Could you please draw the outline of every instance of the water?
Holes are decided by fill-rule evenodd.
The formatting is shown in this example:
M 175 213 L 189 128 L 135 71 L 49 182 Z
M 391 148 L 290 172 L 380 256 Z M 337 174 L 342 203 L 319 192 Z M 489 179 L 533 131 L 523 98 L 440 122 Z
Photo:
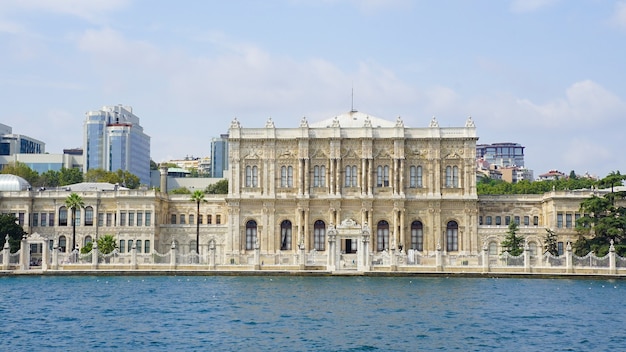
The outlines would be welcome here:
M 208 276 L 98 277 L 0 277 L 2 350 L 89 351 L 99 350 L 190 351 L 406 351 L 450 350 L 471 351 L 559 351 L 622 350 L 626 344 L 626 281 L 508 279 L 332 277 L 223 277 Z

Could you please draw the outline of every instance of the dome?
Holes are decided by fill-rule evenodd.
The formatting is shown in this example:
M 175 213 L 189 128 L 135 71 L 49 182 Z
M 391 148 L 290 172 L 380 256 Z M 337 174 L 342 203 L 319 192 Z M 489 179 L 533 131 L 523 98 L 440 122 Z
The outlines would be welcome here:
M 26 180 L 21 177 L 15 175 L 7 174 L 0 174 L 0 191 L 21 191 L 28 190 L 31 186 Z

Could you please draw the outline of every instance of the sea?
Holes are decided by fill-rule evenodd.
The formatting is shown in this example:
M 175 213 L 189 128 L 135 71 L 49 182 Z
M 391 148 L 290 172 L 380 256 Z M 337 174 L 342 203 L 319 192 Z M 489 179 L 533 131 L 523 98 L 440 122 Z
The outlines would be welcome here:
M 431 277 L 233 276 L 19 276 L 0 278 L 0 325 L 2 329 L 0 350 L 7 351 L 622 351 L 626 349 L 626 280 Z

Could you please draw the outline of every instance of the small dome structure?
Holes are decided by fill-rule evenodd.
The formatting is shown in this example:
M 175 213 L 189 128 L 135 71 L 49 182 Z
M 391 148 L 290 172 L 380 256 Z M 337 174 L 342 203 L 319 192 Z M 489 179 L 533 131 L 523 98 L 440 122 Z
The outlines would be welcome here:
M 7 174 L 0 174 L 0 191 L 22 191 L 30 189 L 31 185 L 23 178 L 15 175 Z

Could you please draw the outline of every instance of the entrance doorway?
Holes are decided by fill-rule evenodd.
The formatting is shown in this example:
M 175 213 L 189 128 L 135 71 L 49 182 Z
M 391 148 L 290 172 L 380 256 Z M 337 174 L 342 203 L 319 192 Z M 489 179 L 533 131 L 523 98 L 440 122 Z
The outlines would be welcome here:
M 357 247 L 358 243 L 356 239 L 350 239 L 350 238 L 344 240 L 344 251 L 346 254 L 355 253 L 357 252 Z

